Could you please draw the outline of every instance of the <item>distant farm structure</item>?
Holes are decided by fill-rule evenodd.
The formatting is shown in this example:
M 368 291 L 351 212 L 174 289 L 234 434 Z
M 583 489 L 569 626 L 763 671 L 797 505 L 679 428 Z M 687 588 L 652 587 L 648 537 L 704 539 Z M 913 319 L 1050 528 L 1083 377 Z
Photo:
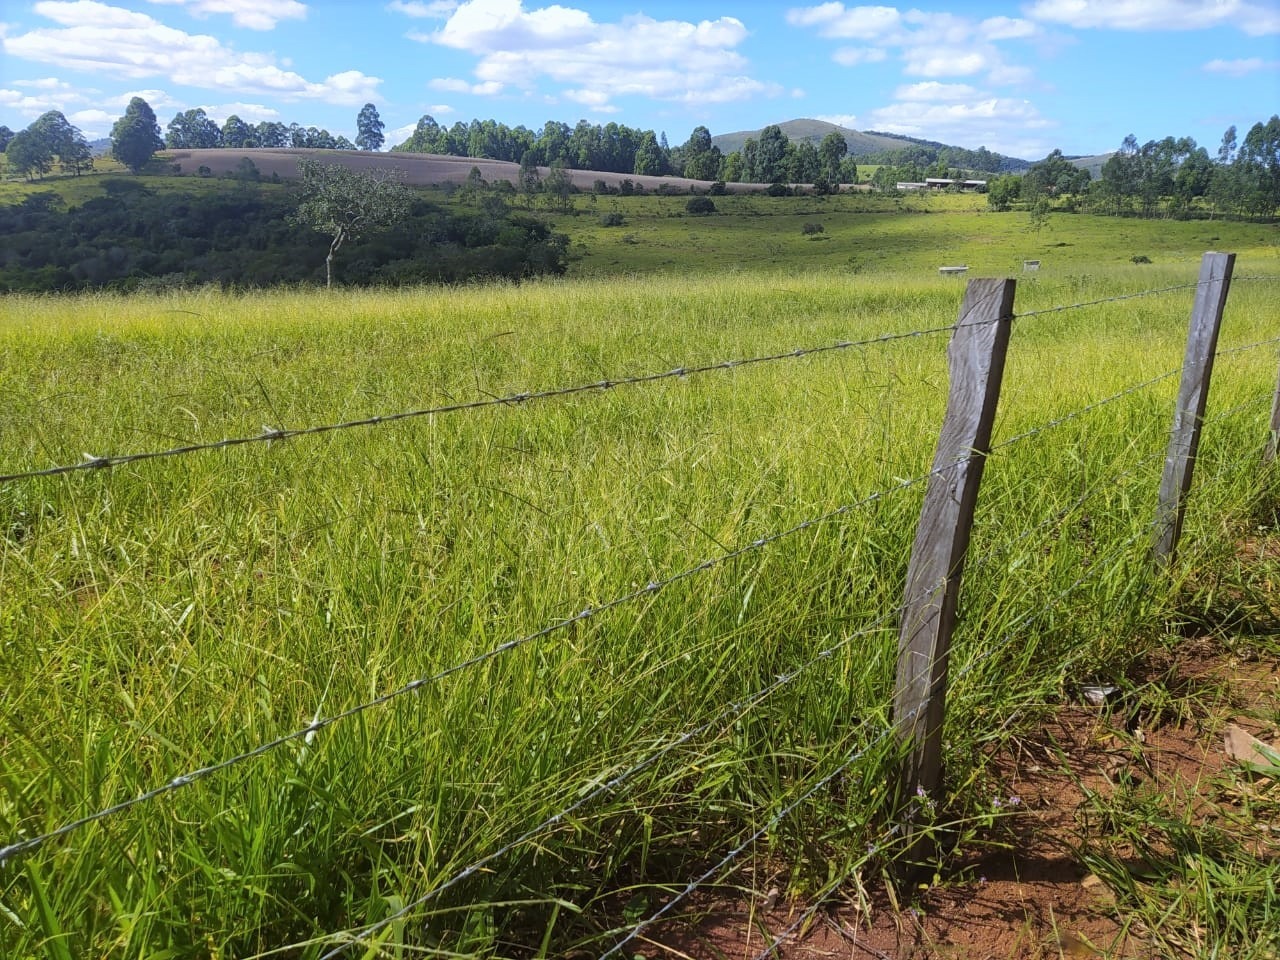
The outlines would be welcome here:
M 895 184 L 896 189 L 901 191 L 936 190 L 954 188 L 968 192 L 977 192 L 984 191 L 987 187 L 987 180 L 983 179 L 927 178 L 923 182 L 902 181 Z

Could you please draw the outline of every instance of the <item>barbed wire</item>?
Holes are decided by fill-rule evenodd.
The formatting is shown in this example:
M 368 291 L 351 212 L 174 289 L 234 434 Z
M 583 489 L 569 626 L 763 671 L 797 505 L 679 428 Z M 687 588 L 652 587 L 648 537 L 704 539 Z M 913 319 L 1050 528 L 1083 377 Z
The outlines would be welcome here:
M 230 767 L 248 761 L 299 739 L 314 737 L 319 731 L 358 714 L 393 701 L 434 683 L 594 616 L 657 592 L 675 583 L 708 570 L 788 536 L 793 535 L 926 481 L 932 476 L 949 468 L 946 464 L 929 472 L 899 483 L 768 536 L 759 538 L 743 546 L 685 569 L 663 580 L 651 581 L 644 586 L 597 607 L 590 607 L 533 632 L 506 642 L 429 676 L 416 679 L 396 689 L 329 717 L 315 719 L 309 724 L 219 762 L 190 771 L 134 797 L 64 824 L 51 831 L 0 847 L 0 864 L 92 823 L 111 817 L 199 781 Z M 992 447 L 992 452 L 1043 431 L 1176 373 L 1172 371 L 1143 384 L 1139 384 Z
M 954 323 L 945 326 L 885 334 L 859 340 L 841 340 L 833 343 L 750 357 L 679 367 L 666 371 L 603 380 L 537 391 L 527 391 L 473 401 L 466 401 L 299 428 L 264 426 L 262 433 L 181 445 L 162 450 L 106 455 L 85 454 L 85 459 L 78 463 L 0 474 L 0 482 L 10 482 L 120 466 L 142 461 L 173 457 L 263 442 L 268 443 L 331 432 L 382 425 L 403 420 L 502 406 L 512 406 L 583 393 L 604 391 L 622 386 L 637 385 L 849 349 L 955 331 Z M 1209 280 L 1149 289 L 1144 291 L 1013 314 L 1015 320 L 1197 287 Z
M 1129 386 L 1110 396 L 1094 402 L 1012 437 L 992 445 L 990 449 L 992 453 L 1050 430 L 1095 410 L 1182 373 L 1182 368 L 1180 367 L 1165 372 L 1143 382 Z
M 801 804 L 845 772 L 852 765 L 886 740 L 896 729 L 896 725 L 889 725 L 866 746 L 852 753 L 833 770 L 824 776 L 767 820 L 765 824 L 728 852 L 723 858 L 685 886 L 680 892 L 647 918 L 632 926 L 628 934 L 599 956 L 598 960 L 604 960 L 615 955 L 627 944 L 634 940 L 640 932 L 655 923 L 722 869 L 738 857 Z M 912 720 L 924 706 L 920 706 L 911 711 L 903 718 L 904 722 Z
M 1120 295 L 1030 311 L 1014 314 L 1014 319 L 1023 319 L 1092 306 L 1125 301 L 1180 290 L 1196 288 L 1211 281 L 1197 281 L 1156 288 L 1129 294 Z
M 32 851 L 47 842 L 187 786 L 237 764 L 253 759 L 289 743 L 309 737 L 337 723 L 412 693 L 424 687 L 593 617 L 642 598 L 652 596 L 669 586 L 712 569 L 763 547 L 881 500 L 893 494 L 920 484 L 945 468 L 937 468 L 927 473 L 898 483 L 772 534 L 754 539 L 743 546 L 693 565 L 663 579 L 650 581 L 645 585 L 598 606 L 588 606 L 579 612 L 556 621 L 536 631 L 505 642 L 433 674 L 413 680 L 396 689 L 331 716 L 316 719 L 306 726 L 280 736 L 234 756 L 176 777 L 139 795 L 64 824 L 53 830 L 0 848 L 0 866 L 14 856 Z
M 751 835 L 712 867 L 686 886 L 683 890 L 656 912 L 632 927 L 628 936 L 599 956 L 598 960 L 605 960 L 638 936 L 639 932 L 658 920 L 736 858 L 792 810 L 862 756 L 866 754 L 904 723 L 909 722 L 922 708 L 922 704 L 890 726 L 858 754 L 850 758 L 782 810 L 763 827 Z M 1101 562 L 1093 564 L 1091 568 L 1037 609 L 1021 617 L 1008 627 L 1000 641 L 963 666 L 948 683 L 952 688 L 982 664 L 1007 648 L 1019 635 L 1018 631 L 1055 606 L 1089 580 L 1109 561 L 1118 557 L 1150 532 L 1155 524 L 1147 524 L 1103 557 Z M 820 898 L 806 910 L 806 915 L 777 937 L 757 958 L 767 956 L 781 945 L 782 939 L 823 906 Z M 944 659 L 950 661 L 953 647 L 944 654 Z
M 477 873 L 487 865 L 564 821 L 568 816 L 605 793 L 611 792 L 676 749 L 729 720 L 739 718 L 752 708 L 817 664 L 830 660 L 833 655 L 854 641 L 881 630 L 899 612 L 897 605 L 864 627 L 846 636 L 788 672 L 777 675 L 771 683 L 745 698 L 732 702 L 704 724 L 688 731 L 611 779 L 602 783 L 568 807 L 545 819 L 502 847 L 475 861 L 429 891 L 382 920 L 357 929 L 328 934 L 324 937 L 293 944 L 284 949 L 295 949 L 349 934 L 352 939 L 322 956 L 319 960 L 332 960 L 346 950 L 413 912 L 452 887 Z M 939 581 L 919 592 L 924 597 L 944 581 Z
M 1271 344 L 1280 343 L 1280 336 L 1266 339 L 1239 346 L 1217 351 L 1215 357 L 1222 357 L 1247 351 Z
M 666 371 L 597 381 L 537 391 L 529 391 L 472 401 L 467 401 L 300 428 L 264 427 L 262 433 L 206 442 L 186 444 L 163 450 L 101 456 L 86 454 L 82 462 L 0 475 L 0 483 L 102 469 L 143 461 L 172 457 L 262 442 L 268 443 L 344 430 L 376 426 L 405 420 L 501 406 L 515 406 L 550 399 L 715 372 L 928 336 L 953 331 L 954 325 L 897 333 L 889 333 L 861 340 L 843 340 L 828 344 L 771 354 L 679 367 Z
M 731 704 L 709 722 L 687 733 L 567 808 L 548 818 L 507 844 L 470 865 L 393 914 L 365 927 L 293 944 L 291 948 L 311 945 L 349 933 L 354 938 L 338 949 L 324 955 L 320 960 L 331 960 L 344 950 L 404 917 L 495 860 L 562 821 L 567 816 L 603 793 L 609 792 L 677 747 L 695 738 L 722 721 L 727 714 L 744 712 L 803 672 L 854 640 L 876 631 L 901 607 L 896 607 L 869 625 L 819 653 L 812 659 L 746 699 Z M 1071 514 L 1109 484 L 1139 472 L 1143 466 L 1159 458 L 1162 450 L 1148 455 L 1124 471 L 1098 480 L 1070 504 L 1021 534 L 1011 542 L 999 546 L 970 562 L 970 579 L 975 566 L 979 568 L 1046 527 L 1061 526 Z M 921 591 L 921 595 L 928 595 L 940 582 Z
M 1208 426 L 1227 419 L 1245 410 L 1269 403 L 1273 398 L 1269 396 L 1260 396 L 1236 405 L 1203 420 L 1201 426 Z

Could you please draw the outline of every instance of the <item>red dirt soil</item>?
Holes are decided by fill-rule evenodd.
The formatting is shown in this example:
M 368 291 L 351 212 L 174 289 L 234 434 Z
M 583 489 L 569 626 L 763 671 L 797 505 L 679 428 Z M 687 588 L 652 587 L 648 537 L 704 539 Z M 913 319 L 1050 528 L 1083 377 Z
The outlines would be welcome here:
M 244 157 L 251 159 L 261 175 L 268 178 L 275 174 L 284 179 L 297 179 L 297 159 L 307 157 L 328 163 L 339 163 L 353 170 L 395 170 L 406 184 L 422 186 L 464 183 L 472 168 L 478 168 L 485 181 L 507 180 L 518 184 L 519 164 L 509 162 L 430 154 L 277 148 L 225 149 L 184 149 L 164 151 L 158 156 L 180 166 L 181 175 L 195 175 L 203 165 L 215 176 L 233 173 Z M 589 191 L 598 178 L 615 188 L 627 179 L 651 192 L 664 185 L 685 192 L 694 187 L 705 194 L 711 182 L 672 177 L 657 177 L 577 170 L 566 170 L 572 182 L 580 190 Z M 766 189 L 767 184 L 729 183 L 725 185 L 726 192 L 748 192 Z M 539 167 L 540 176 L 547 177 L 550 168 Z
M 1105 885 L 1078 865 L 1072 854 L 1087 827 L 1081 813 L 1087 788 L 1107 798 L 1120 768 L 1195 810 L 1215 778 L 1232 764 L 1223 751 L 1223 730 L 1229 721 L 1269 740 L 1278 732 L 1248 718 L 1263 713 L 1274 717 L 1280 704 L 1275 661 L 1242 660 L 1204 641 L 1190 641 L 1179 651 L 1176 662 L 1151 667 L 1164 681 L 1215 691 L 1218 698 L 1207 715 L 1142 729 L 1143 723 L 1160 719 L 1120 715 L 1121 711 L 1072 704 L 1058 705 L 1033 739 L 1014 740 L 992 759 L 992 775 L 1010 795 L 1020 797 L 1020 814 L 1003 819 L 999 839 L 1010 848 L 979 851 L 955 865 L 952 877 L 919 892 L 911 906 L 896 902 L 886 888 L 868 890 L 861 907 L 850 897 L 825 904 L 805 924 L 783 939 L 771 956 L 794 960 L 849 958 L 892 960 L 1046 960 L 1069 957 L 1152 958 L 1152 949 L 1127 931 Z M 692 924 L 672 924 L 639 939 L 631 953 L 649 957 L 749 960 L 762 956 L 773 941 L 806 913 L 807 904 L 753 900 L 698 904 L 703 918 Z

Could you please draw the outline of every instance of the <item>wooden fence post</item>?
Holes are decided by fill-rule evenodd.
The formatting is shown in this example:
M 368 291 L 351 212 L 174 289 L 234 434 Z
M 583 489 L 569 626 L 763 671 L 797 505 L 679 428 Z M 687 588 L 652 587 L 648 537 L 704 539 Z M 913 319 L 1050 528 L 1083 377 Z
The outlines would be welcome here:
M 957 601 L 978 491 L 990 440 L 1010 334 L 1015 286 L 1014 280 L 980 279 L 969 282 L 948 351 L 950 384 L 948 402 L 909 565 L 900 625 L 893 717 L 897 738 L 907 751 L 901 775 L 901 798 L 937 797 L 941 783 L 942 736 L 950 640 L 957 613 Z M 911 822 L 906 824 L 908 836 L 914 833 Z
M 1280 378 L 1278 378 L 1277 386 L 1273 399 L 1273 404 L 1271 413 L 1269 434 L 1264 456 L 1265 461 L 1269 463 L 1275 460 L 1280 449 Z
M 1234 265 L 1235 254 L 1209 252 L 1204 254 L 1194 304 L 1170 441 L 1161 482 L 1155 529 L 1154 557 L 1162 567 L 1173 562 L 1184 521 L 1186 498 L 1190 488 L 1217 345 L 1219 330 Z

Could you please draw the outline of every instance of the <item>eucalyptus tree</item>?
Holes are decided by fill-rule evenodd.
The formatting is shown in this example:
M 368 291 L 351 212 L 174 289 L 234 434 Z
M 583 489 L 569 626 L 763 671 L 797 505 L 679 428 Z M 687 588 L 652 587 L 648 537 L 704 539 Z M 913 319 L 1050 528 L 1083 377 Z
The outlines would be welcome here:
M 334 257 L 344 243 L 369 233 L 388 229 L 408 215 L 413 195 L 401 182 L 397 173 L 389 170 L 358 172 L 339 164 L 326 163 L 303 157 L 297 162 L 302 185 L 300 201 L 294 216 L 295 222 L 331 237 L 326 261 L 326 287 L 332 287 Z

